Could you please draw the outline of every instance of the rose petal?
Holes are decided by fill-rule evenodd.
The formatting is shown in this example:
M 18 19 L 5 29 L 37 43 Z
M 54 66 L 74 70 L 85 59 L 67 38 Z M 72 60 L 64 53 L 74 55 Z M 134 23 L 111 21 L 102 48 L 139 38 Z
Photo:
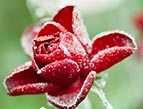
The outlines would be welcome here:
M 54 16 L 53 21 L 60 23 L 63 26 L 70 32 L 74 34 L 82 44 L 88 53 L 92 52 L 91 51 L 91 49 L 90 40 L 88 34 L 86 30 L 86 28 L 83 23 L 82 19 L 76 7 L 72 6 L 67 6 L 63 8 Z
M 54 34 L 61 32 L 66 32 L 66 31 L 63 26 L 62 26 L 58 23 L 51 21 L 47 22 L 41 27 L 41 29 L 38 34 L 39 38 L 41 36 L 46 36 Z
M 43 47 L 42 49 L 43 44 L 49 44 L 56 43 L 60 42 L 56 40 L 60 38 L 58 37 L 54 37 L 54 35 L 50 35 L 48 36 L 38 37 L 34 38 L 32 42 L 33 42 L 33 44 L 32 48 L 34 53 L 39 54 L 45 54 L 43 53 L 42 53 Z M 45 49 L 46 51 L 46 48 Z
M 128 47 L 112 47 L 114 48 L 110 48 L 102 51 L 98 53 L 92 58 L 91 63 L 93 64 L 92 68 L 94 68 L 91 70 L 94 70 L 98 73 L 102 71 L 107 69 L 108 68 L 121 61 L 132 54 L 133 53 L 133 49 Z
M 36 63 L 38 66 L 38 69 L 44 67 L 45 65 L 55 61 L 61 60 L 65 58 L 66 57 L 62 50 L 59 49 L 57 50 L 52 53 L 47 55 L 48 54 L 42 54 L 35 56 Z M 38 71 L 36 70 L 37 68 L 34 70 Z M 35 68 L 35 67 L 34 66 L 34 68 Z
M 90 66 L 89 57 L 85 50 L 81 44 L 74 35 L 69 32 L 67 32 L 63 34 L 62 37 L 60 44 L 60 47 L 68 57 L 77 62 L 81 70 L 81 72 L 84 76 L 84 74 L 88 74 L 90 71 Z
M 133 20 L 134 20 L 134 23 L 137 28 L 143 32 L 143 12 L 137 14 L 136 15 Z
M 110 32 L 100 35 L 102 36 L 99 36 L 94 40 L 92 53 L 91 56 L 92 56 L 91 63 L 93 64 L 92 68 L 98 73 L 112 66 L 122 60 L 131 55 L 134 51 L 136 47 L 136 46 L 133 40 L 130 36 L 130 35 L 127 34 L 123 32 L 119 31 L 112 31 L 114 32 Z
M 8 93 L 8 94 L 12 95 L 16 95 L 33 94 L 37 94 L 41 93 L 54 91 L 60 88 L 58 87 L 60 86 L 55 85 L 51 83 L 48 83 L 44 80 L 46 79 L 41 78 L 40 76 L 36 74 L 35 69 L 34 71 L 31 65 L 31 62 L 29 62 L 15 69 L 11 72 L 10 73 L 5 79 L 4 81 L 4 85 Z
M 63 59 L 67 57 L 63 50 L 59 47 L 60 36 L 61 37 L 62 37 L 59 33 L 58 41 L 56 35 L 54 39 L 54 35 L 50 35 L 41 37 L 38 37 L 33 40 L 33 45 L 32 49 L 33 47 L 34 57 L 34 61 L 35 61 L 33 65 L 35 66 L 33 66 L 36 71 L 41 68 L 45 66 L 45 65 L 55 61 Z M 47 44 L 47 47 L 42 45 Z M 45 48 L 42 48 L 43 47 Z
M 82 78 L 77 81 L 70 86 L 68 87 L 64 87 L 60 90 L 54 93 L 46 93 L 46 96 L 49 101 L 50 102 L 54 105 L 60 108 L 65 109 L 73 109 L 81 102 L 82 102 L 88 93 L 94 81 L 95 76 L 96 72 L 92 71 L 91 71 L 87 77 L 88 78 L 84 79 Z
M 63 8 L 60 10 L 58 12 L 54 17 L 53 20 L 54 21 L 59 23 L 63 26 L 69 31 L 73 33 L 72 25 L 73 21 L 72 22 L 73 12 L 73 8 L 75 7 L 71 6 L 66 6 L 68 7 Z
M 32 53 L 33 55 L 32 50 L 32 39 L 36 37 L 36 35 L 37 35 L 40 28 L 40 26 L 38 25 L 34 25 L 27 27 L 24 31 L 21 38 L 21 44 L 26 54 L 30 57 L 32 57 Z
M 140 42 L 138 43 L 137 56 L 138 58 L 143 59 L 143 39 L 140 39 Z
M 37 72 L 39 69 L 39 68 L 34 58 L 32 60 L 32 65 L 33 69 Z
M 56 61 L 49 64 L 44 67 L 37 72 L 39 74 L 44 78 L 49 81 L 53 83 L 55 83 L 61 85 L 68 85 L 70 84 L 79 78 L 80 74 L 80 70 L 78 64 L 76 62 L 69 59 L 63 59 L 65 60 Z
M 68 56 L 72 56 L 77 55 L 85 56 L 88 55 L 85 50 L 82 46 L 81 44 L 74 35 L 69 32 L 65 32 L 67 33 L 61 33 L 62 38 L 61 36 L 61 38 L 60 45 L 59 45 L 62 50 L 63 48 L 64 53 Z
M 122 31 L 111 31 L 107 32 L 104 32 L 94 37 L 96 38 L 93 40 L 92 48 L 92 52 L 91 55 L 93 55 L 99 52 L 100 51 L 104 50 L 109 48 L 118 46 L 119 47 L 128 47 L 135 48 L 136 46 L 133 38 L 128 34 Z

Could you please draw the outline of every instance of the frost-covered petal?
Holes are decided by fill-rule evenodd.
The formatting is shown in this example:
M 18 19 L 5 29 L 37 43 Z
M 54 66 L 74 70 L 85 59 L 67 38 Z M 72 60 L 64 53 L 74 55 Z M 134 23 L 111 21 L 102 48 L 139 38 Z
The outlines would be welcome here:
M 129 34 L 122 31 L 107 31 L 109 32 L 104 32 L 100 34 L 97 35 L 93 41 L 92 47 L 92 51 L 91 55 L 93 55 L 99 52 L 100 51 L 104 50 L 109 48 L 118 46 L 119 47 L 130 47 L 134 49 L 136 46 L 134 40 Z
M 128 47 L 112 47 L 114 48 L 110 48 L 99 52 L 95 55 L 94 56 L 91 61 L 92 65 L 93 63 L 92 68 L 92 70 L 94 70 L 98 73 L 102 71 L 107 69 L 108 68 L 121 61 L 132 54 L 133 53 L 133 49 Z
M 56 61 L 63 59 L 66 57 L 63 51 L 59 49 L 57 50 L 56 51 L 52 53 L 47 55 L 48 54 L 44 54 L 36 55 L 35 57 L 36 63 L 34 63 L 38 65 L 38 68 L 34 69 L 37 71 L 36 69 L 37 69 L 41 68 L 50 63 Z M 35 67 L 34 66 L 34 68 L 35 68 Z
M 24 31 L 21 38 L 21 44 L 26 54 L 30 57 L 32 57 L 32 53 L 33 55 L 32 50 L 32 41 L 36 36 L 37 35 L 40 28 L 40 25 L 32 25 L 28 27 L 24 30 Z
M 35 64 L 33 65 L 37 64 L 36 66 L 40 67 L 39 68 L 33 67 L 37 69 L 36 70 L 43 67 L 48 64 L 55 61 L 60 60 L 67 58 L 71 59 L 78 63 L 78 64 L 80 68 L 82 73 L 88 74 L 90 69 L 89 60 L 88 54 L 79 41 L 72 33 L 68 32 L 62 32 L 60 33 L 59 33 L 58 37 L 53 35 L 44 36 L 42 37 L 38 37 L 33 40 L 33 44 L 34 58 Z M 50 48 L 55 47 L 51 44 L 55 44 L 56 45 L 56 49 L 55 49 L 48 51 L 48 47 Z M 45 47 L 43 51 L 41 45 L 45 43 L 47 43 L 48 44 L 43 47 Z
M 93 47 L 92 51 L 91 58 L 92 67 L 97 73 L 102 71 L 112 66 L 122 60 L 131 55 L 134 51 L 136 47 L 136 45 L 133 38 L 132 38 L 126 33 L 119 31 L 113 31 L 111 32 L 103 33 L 96 37 L 96 38 L 93 43 Z
M 83 21 L 80 15 L 80 14 L 75 6 L 67 6 L 63 8 L 59 11 L 58 12 L 53 18 L 53 21 L 57 22 L 61 24 L 63 26 L 70 32 L 74 34 L 82 44 L 89 54 L 91 52 L 91 48 L 90 41 L 88 34 L 85 27 L 83 23 Z
M 61 85 L 69 85 L 79 78 L 80 74 L 80 70 L 78 64 L 76 62 L 69 59 L 63 59 L 65 60 L 61 60 L 53 62 L 47 65 L 38 71 L 37 73 L 41 75 L 42 77 L 51 82 L 54 83 Z
M 41 28 L 38 34 L 38 37 L 42 36 L 46 36 L 58 33 L 62 32 L 66 32 L 66 31 L 63 26 L 58 23 L 51 21 L 49 21 L 45 23 L 44 24 Z
M 67 33 L 61 33 L 62 38 L 61 36 L 61 38 L 60 45 L 59 45 L 61 49 L 63 49 L 65 54 L 70 57 L 73 57 L 77 55 L 83 56 L 87 56 L 88 55 L 85 50 L 82 46 L 80 42 L 79 42 L 75 36 L 76 35 L 74 35 L 69 32 L 65 32 Z
M 94 81 L 95 76 L 96 72 L 92 71 L 91 71 L 87 77 L 86 79 L 82 78 L 77 81 L 71 85 L 67 87 L 64 87 L 60 90 L 56 92 L 52 93 L 46 93 L 46 96 L 49 101 L 50 102 L 54 105 L 60 108 L 61 109 L 73 109 L 81 102 L 82 102 L 88 93 Z
M 90 67 L 89 56 L 86 51 L 81 44 L 77 38 L 72 34 L 73 33 L 67 32 L 63 34 L 62 33 L 62 38 L 60 42 L 60 47 L 68 57 L 69 58 L 70 58 L 78 63 L 79 66 L 82 74 L 87 76 L 86 73 L 87 75 L 90 71 Z
M 28 62 L 15 69 L 11 72 L 10 73 L 5 79 L 4 81 L 4 85 L 6 89 L 8 94 L 12 95 L 16 95 L 33 94 L 37 94 L 41 93 L 54 91 L 60 88 L 58 87 L 60 86 L 55 85 L 51 83 L 47 83 L 43 78 L 38 75 L 37 75 L 35 70 L 33 70 L 31 63 L 32 62 Z

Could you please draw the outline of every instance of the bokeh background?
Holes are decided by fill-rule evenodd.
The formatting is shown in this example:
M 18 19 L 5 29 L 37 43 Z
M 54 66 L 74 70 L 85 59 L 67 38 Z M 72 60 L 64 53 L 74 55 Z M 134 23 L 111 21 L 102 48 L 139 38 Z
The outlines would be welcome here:
M 20 39 L 22 31 L 29 25 L 33 24 L 34 22 L 26 6 L 25 0 L 0 0 L 0 109 L 39 109 L 43 106 L 48 108 L 46 109 L 55 109 L 47 106 L 47 101 L 45 98 L 44 94 L 38 95 L 34 95 L 20 96 L 12 97 L 6 94 L 6 92 L 2 83 L 4 78 L 11 70 L 29 60 L 27 56 L 24 53 L 20 44 Z M 115 109 L 143 109 L 143 57 L 139 59 L 136 55 L 132 55 L 132 56 L 118 64 L 106 71 L 109 75 L 107 79 L 107 84 L 104 90 L 108 99 L 111 103 Z M 103 31 L 110 30 L 118 29 L 123 30 L 130 33 L 137 39 L 138 39 L 140 33 L 135 27 L 133 23 L 133 17 L 139 12 L 143 11 L 143 0 L 122 0 L 123 2 L 111 8 L 104 9 L 104 11 L 100 11 L 92 9 L 92 12 L 83 13 L 83 18 L 86 26 L 91 38 L 92 38 L 97 34 Z M 92 109 L 104 109 L 100 100 L 97 95 L 90 93 L 89 97 L 92 101 Z M 98 4 L 97 0 L 94 2 Z

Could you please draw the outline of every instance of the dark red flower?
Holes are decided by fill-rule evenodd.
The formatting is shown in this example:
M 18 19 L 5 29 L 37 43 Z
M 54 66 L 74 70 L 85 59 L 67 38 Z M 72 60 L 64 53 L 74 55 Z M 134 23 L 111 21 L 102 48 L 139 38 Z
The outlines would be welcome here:
M 138 34 L 140 34 L 137 42 L 138 46 L 137 53 L 136 51 L 137 57 L 137 58 L 142 59 L 143 57 L 143 12 L 139 12 L 141 13 L 138 13 L 134 16 L 133 21 L 135 26 L 139 31 L 140 33 Z
M 143 38 L 141 38 L 141 39 L 138 43 L 137 56 L 139 59 L 143 59 Z
M 134 23 L 137 28 L 142 32 L 143 32 L 143 12 L 137 14 L 136 15 L 133 20 L 134 20 Z
M 36 35 L 34 34 L 33 29 L 35 26 L 29 31 L 29 29 L 24 32 L 22 39 L 22 44 L 25 51 L 28 54 L 32 61 L 29 62 L 15 69 L 5 78 L 4 83 L 7 90 L 8 94 L 12 95 L 16 95 L 33 94 L 45 93 L 48 100 L 54 105 L 62 109 L 72 109 L 76 107 L 86 96 L 90 89 L 94 81 L 96 73 L 98 73 L 112 66 L 122 60 L 131 55 L 135 49 L 135 44 L 132 38 L 128 34 L 121 31 L 112 31 L 103 33 L 95 37 L 92 43 L 89 38 L 88 34 L 81 18 L 77 10 L 74 6 L 67 6 L 59 11 L 53 18 L 53 19 L 45 23 L 40 27 L 39 31 L 36 31 Z M 32 53 L 28 51 L 30 51 L 32 42 Z

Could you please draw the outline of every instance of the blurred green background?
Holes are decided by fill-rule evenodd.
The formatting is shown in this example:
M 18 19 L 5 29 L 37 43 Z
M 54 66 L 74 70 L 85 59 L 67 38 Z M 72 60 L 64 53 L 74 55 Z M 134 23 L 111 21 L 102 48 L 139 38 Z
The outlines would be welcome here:
M 0 0 L 0 109 L 39 109 L 43 106 L 49 109 L 53 108 L 47 106 L 47 102 L 44 95 L 34 95 L 20 96 L 12 97 L 7 95 L 2 83 L 4 78 L 11 70 L 29 60 L 22 50 L 20 43 L 20 37 L 22 32 L 26 26 L 34 23 L 29 12 L 27 8 L 24 0 Z M 125 60 L 106 71 L 109 75 L 107 79 L 107 85 L 104 90 L 106 93 L 108 99 L 111 103 L 115 109 L 143 109 L 143 84 L 142 86 L 143 80 L 143 59 L 137 59 L 134 54 L 131 57 Z M 103 31 L 117 29 L 124 30 L 135 36 L 136 40 L 139 36 L 139 32 L 134 26 L 132 22 L 133 16 L 137 13 L 143 10 L 143 0 L 125 0 L 124 3 L 112 9 L 103 12 L 92 14 L 87 15 L 83 15 L 84 21 L 86 25 L 91 38 L 95 35 Z M 89 96 L 92 101 L 93 109 L 104 109 L 100 100 L 97 95 L 93 95 L 90 92 Z

